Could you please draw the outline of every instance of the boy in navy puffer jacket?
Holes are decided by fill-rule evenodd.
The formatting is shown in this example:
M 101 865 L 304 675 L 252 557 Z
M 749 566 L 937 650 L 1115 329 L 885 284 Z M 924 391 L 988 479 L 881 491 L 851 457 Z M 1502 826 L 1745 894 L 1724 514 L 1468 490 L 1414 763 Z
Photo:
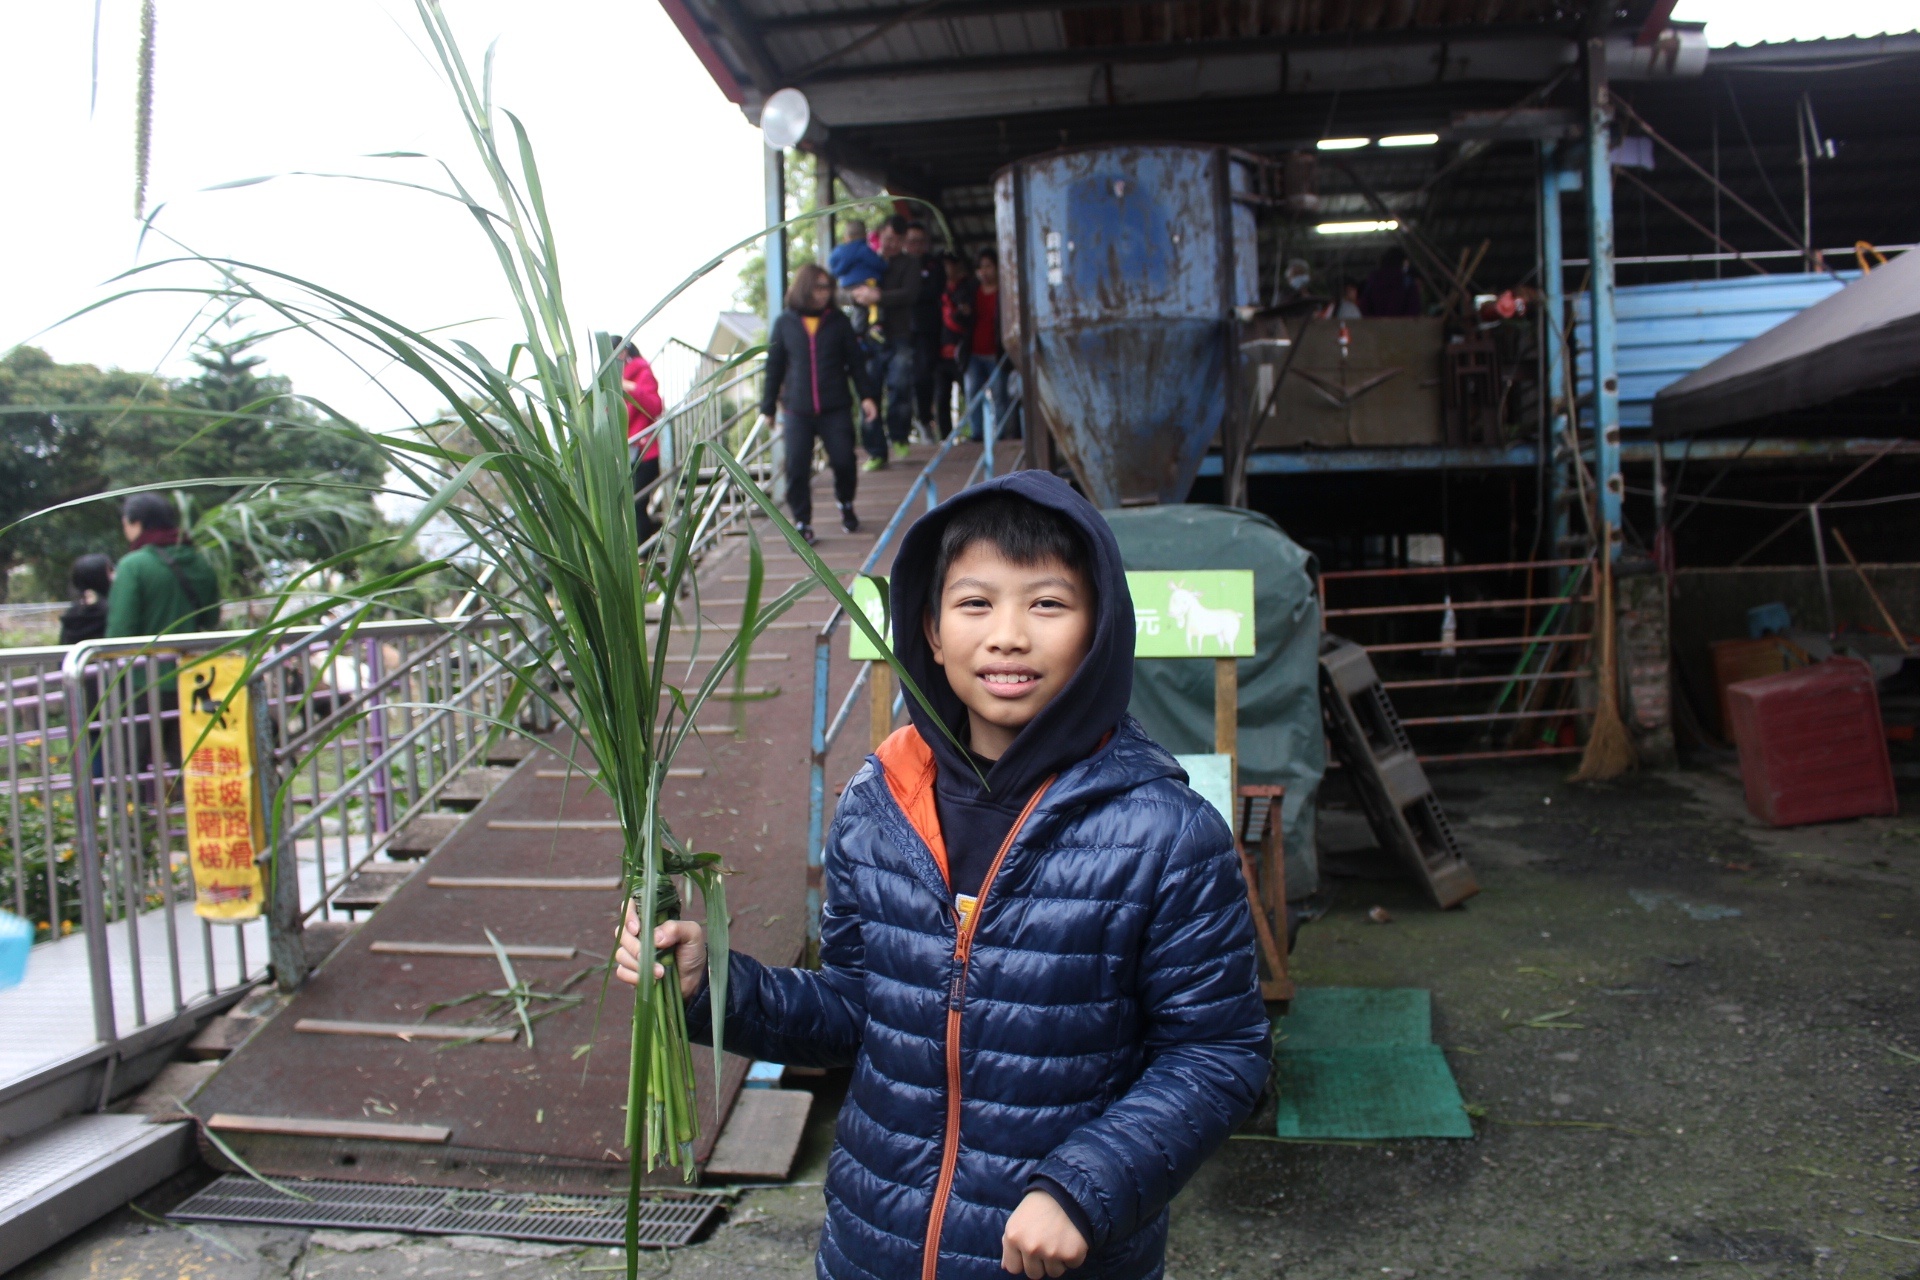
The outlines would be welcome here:
M 854 1067 L 826 1180 L 827 1217 L 815 1268 L 824 1280 L 1066 1275 L 1126 1280 L 1162 1275 L 1169 1202 L 1202 1161 L 1250 1113 L 1268 1076 L 1270 1027 L 1259 992 L 1251 913 L 1227 824 L 1187 786 L 1179 765 L 1128 716 L 1135 623 L 1117 545 L 1100 513 L 1052 475 L 1028 470 L 969 489 L 915 523 L 898 554 L 891 590 L 898 653 L 941 721 L 909 699 L 914 724 L 893 734 L 847 785 L 827 841 L 818 970 L 771 968 L 733 952 L 725 1029 L 728 1049 L 781 1063 Z M 674 951 L 694 1028 L 708 1026 L 701 927 L 676 920 L 656 929 L 656 946 Z M 637 978 L 632 918 L 618 955 L 625 979 Z

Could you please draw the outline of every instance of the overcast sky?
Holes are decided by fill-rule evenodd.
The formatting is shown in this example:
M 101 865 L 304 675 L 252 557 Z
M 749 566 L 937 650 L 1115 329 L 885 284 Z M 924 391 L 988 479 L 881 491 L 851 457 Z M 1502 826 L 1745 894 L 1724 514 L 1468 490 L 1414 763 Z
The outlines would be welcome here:
M 368 154 L 405 148 L 463 160 L 468 147 L 407 0 L 332 0 L 315 6 L 243 0 L 159 0 L 154 145 L 148 207 L 164 205 L 157 225 L 199 251 L 268 263 L 377 305 L 419 328 L 504 314 L 496 267 L 465 216 L 426 197 L 349 182 L 290 177 L 236 190 L 205 191 L 216 183 L 299 170 L 409 174 Z M 622 329 L 701 260 L 760 226 L 762 169 L 759 136 L 713 84 L 654 0 L 447 0 L 472 60 L 497 38 L 496 100 L 520 114 L 533 133 L 561 242 L 573 316 L 579 324 Z M 30 338 L 62 360 L 180 372 L 179 336 L 192 314 L 180 301 L 143 300 L 39 333 L 101 294 L 102 282 L 135 262 L 131 151 L 137 0 L 103 0 L 98 102 L 90 114 L 91 5 L 14 1 L 0 6 L 0 164 L 10 190 L 0 207 L 0 349 Z M 1714 44 L 1877 32 L 1915 27 L 1913 0 L 1682 0 L 1675 16 L 1706 21 Z M 397 417 L 360 375 L 310 341 L 283 337 L 268 349 L 273 368 L 373 426 Z M 735 270 L 722 270 L 651 327 L 640 344 L 650 353 L 671 334 L 702 343 L 731 294 Z M 507 332 L 498 325 L 471 331 L 484 346 Z

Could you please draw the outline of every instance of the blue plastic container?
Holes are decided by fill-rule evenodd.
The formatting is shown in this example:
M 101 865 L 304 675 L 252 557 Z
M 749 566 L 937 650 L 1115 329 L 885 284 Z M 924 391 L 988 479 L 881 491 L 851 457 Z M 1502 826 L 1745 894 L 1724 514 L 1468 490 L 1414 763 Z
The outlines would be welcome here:
M 1257 302 L 1259 268 L 1253 208 L 1233 195 L 1250 190 L 1247 163 L 1225 148 L 1187 145 L 1125 145 L 1061 151 L 1020 161 L 995 176 L 996 223 L 1001 256 L 1003 332 L 1028 385 L 1029 412 L 1043 420 L 1089 497 L 1102 508 L 1184 501 L 1227 405 L 1234 308 Z
M 1786 632 L 1792 628 L 1792 619 L 1787 605 L 1778 601 L 1750 608 L 1747 615 L 1750 639 L 1760 639 L 1769 634 Z
M 0 989 L 16 986 L 23 982 L 34 935 L 32 924 L 11 913 L 0 911 Z

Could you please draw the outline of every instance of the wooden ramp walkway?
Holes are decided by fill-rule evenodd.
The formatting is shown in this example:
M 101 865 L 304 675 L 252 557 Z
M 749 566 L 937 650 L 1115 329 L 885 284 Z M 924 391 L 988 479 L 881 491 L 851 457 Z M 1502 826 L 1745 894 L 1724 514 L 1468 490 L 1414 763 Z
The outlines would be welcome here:
M 519 1190 L 608 1191 L 624 1184 L 623 1127 L 631 1004 L 627 989 L 582 972 L 605 961 L 616 926 L 620 841 L 608 800 L 568 773 L 562 740 L 530 754 L 321 967 L 295 997 L 237 1050 L 190 1104 L 248 1162 L 267 1175 Z M 668 820 L 687 843 L 725 857 L 735 947 L 771 963 L 793 963 L 804 949 L 809 750 L 815 636 L 833 609 L 824 592 L 801 602 L 757 643 L 746 684 L 766 692 L 742 703 L 709 702 L 700 739 L 681 754 L 665 805 Z M 459 1045 L 423 1028 L 473 1019 L 473 1007 L 431 1013 L 432 1006 L 505 985 L 486 931 L 510 948 L 519 976 L 534 990 L 585 997 L 516 1036 Z M 814 480 L 821 556 L 842 572 L 857 569 L 932 451 L 919 445 L 912 460 L 861 477 L 861 533 L 840 533 L 827 477 Z M 699 581 L 709 655 L 737 623 L 748 563 L 745 536 L 706 562 Z M 694 1053 L 702 1124 L 696 1157 L 704 1167 L 722 1130 L 713 1116 L 729 1114 L 750 1064 L 731 1054 L 716 1082 L 710 1053 Z M 862 714 L 829 759 L 829 787 L 835 794 L 868 750 Z M 939 495 L 957 492 L 978 459 L 979 446 L 959 445 L 935 475 Z M 801 576 L 801 564 L 762 529 L 769 585 L 782 587 Z M 836 638 L 832 695 L 835 706 L 853 679 L 843 632 Z M 692 654 L 691 630 L 672 649 Z M 511 1029 L 512 1015 L 489 1020 Z

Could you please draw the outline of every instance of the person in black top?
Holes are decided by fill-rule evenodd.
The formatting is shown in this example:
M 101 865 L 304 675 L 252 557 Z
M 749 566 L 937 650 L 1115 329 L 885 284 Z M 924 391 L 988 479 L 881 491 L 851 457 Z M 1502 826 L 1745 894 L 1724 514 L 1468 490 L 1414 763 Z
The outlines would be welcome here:
M 908 239 L 908 252 L 915 252 L 914 245 L 919 244 L 920 280 L 913 307 L 914 383 L 915 408 L 923 439 L 933 441 L 939 438 L 935 433 L 935 384 L 943 333 L 942 302 L 948 282 L 943 252 L 931 251 L 926 247 L 929 236 L 925 228 L 916 224 Z
M 878 417 L 877 390 L 849 319 L 834 304 L 834 281 L 817 263 L 798 267 L 781 313 L 770 334 L 761 407 L 762 417 L 771 419 L 778 403 L 786 453 L 786 499 L 796 525 L 809 544 L 814 541 L 810 486 L 815 439 L 826 448 L 843 527 L 850 534 L 861 527 L 853 506 L 857 483 L 850 384 L 858 389 L 863 416 L 870 423 Z
M 914 330 L 922 268 L 921 257 L 928 241 L 924 227 L 896 215 L 888 224 L 897 240 L 883 234 L 881 252 L 889 260 L 886 276 L 878 287 L 862 285 L 849 291 L 849 301 L 858 306 L 879 306 L 884 349 L 874 361 L 876 386 L 884 384 L 886 399 L 884 430 L 876 420 L 864 433 L 866 447 L 870 455 L 867 470 L 881 470 L 889 466 L 889 457 L 905 459 L 908 455 L 915 406 L 916 354 Z M 902 248 L 889 252 L 896 244 Z
M 77 558 L 70 571 L 70 582 L 74 592 L 73 602 L 61 616 L 59 640 L 60 645 L 71 645 L 86 640 L 105 638 L 109 611 L 107 601 L 113 577 L 113 561 L 105 554 L 91 553 Z

